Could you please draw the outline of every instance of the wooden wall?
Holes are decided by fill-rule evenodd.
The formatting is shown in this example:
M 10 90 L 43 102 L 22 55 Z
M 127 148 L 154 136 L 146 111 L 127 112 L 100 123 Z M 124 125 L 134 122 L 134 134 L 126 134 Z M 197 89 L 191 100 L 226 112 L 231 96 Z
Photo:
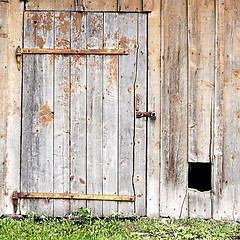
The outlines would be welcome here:
M 147 154 L 147 198 L 146 211 L 148 216 L 192 217 L 200 215 L 205 218 L 240 220 L 240 181 L 239 177 L 240 161 L 240 147 L 238 143 L 240 139 L 240 103 L 239 99 L 240 79 L 239 52 L 240 4 L 238 0 L 145 0 L 141 1 L 119 0 L 100 1 L 72 0 L 33 0 L 25 3 L 18 0 L 12 0 L 8 2 L 0 1 L 0 50 L 2 57 L 0 63 L 0 95 L 0 192 L 0 213 L 12 213 L 11 193 L 19 188 L 20 151 L 21 75 L 17 70 L 14 52 L 17 46 L 21 45 L 22 31 L 22 16 L 23 10 L 33 10 L 98 11 L 127 11 L 134 12 L 149 11 L 148 24 L 148 109 L 155 109 L 158 117 L 156 122 L 148 121 Z M 209 162 L 212 166 L 212 191 L 200 192 L 193 189 L 188 189 L 188 162 Z

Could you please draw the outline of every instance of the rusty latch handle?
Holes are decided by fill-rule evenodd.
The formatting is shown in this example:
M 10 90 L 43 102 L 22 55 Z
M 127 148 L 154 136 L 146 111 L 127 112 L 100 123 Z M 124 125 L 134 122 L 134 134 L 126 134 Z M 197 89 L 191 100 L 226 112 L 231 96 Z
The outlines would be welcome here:
M 136 118 L 150 117 L 151 120 L 156 120 L 156 115 L 155 111 L 143 112 L 139 112 L 140 98 L 140 94 L 137 94 L 136 97 Z
M 153 111 L 149 111 L 151 112 L 136 112 L 136 118 L 150 117 L 151 120 L 156 120 L 156 113 Z

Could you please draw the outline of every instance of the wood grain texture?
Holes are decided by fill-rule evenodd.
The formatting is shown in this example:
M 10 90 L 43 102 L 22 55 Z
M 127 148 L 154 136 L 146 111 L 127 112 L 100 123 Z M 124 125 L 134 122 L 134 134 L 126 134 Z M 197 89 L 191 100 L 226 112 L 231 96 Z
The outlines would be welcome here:
M 141 12 L 143 8 L 142 7 L 142 0 L 118 0 L 118 11 L 133 12 Z
M 53 60 L 53 56 L 24 56 L 23 63 L 23 97 L 22 140 L 21 189 L 22 191 L 39 192 L 53 192 L 53 116 L 52 112 L 53 106 L 53 67 L 49 62 Z M 53 47 L 53 24 L 54 18 L 53 13 L 30 13 L 25 13 L 24 45 L 28 47 Z M 53 206 L 51 201 L 38 200 L 34 201 L 30 200 L 27 207 L 29 211 L 36 211 L 40 214 L 44 214 L 53 215 Z
M 212 170 L 212 180 L 213 202 L 213 218 L 217 219 L 221 219 L 223 215 L 221 205 L 223 190 L 224 173 L 223 170 L 223 106 L 223 98 L 224 76 L 224 72 L 225 68 L 224 64 L 225 46 L 225 27 L 224 20 L 225 22 L 224 0 L 217 0 L 216 3 L 216 50 L 215 79 L 215 110 L 214 139 L 214 154 Z
M 87 161 L 87 194 L 102 194 L 103 185 L 102 166 L 103 162 L 102 155 L 102 98 L 102 88 L 103 66 L 103 56 L 95 55 L 87 56 L 87 69 L 88 73 L 87 78 Z M 103 13 L 87 13 L 87 49 L 102 48 L 103 46 Z M 102 216 L 102 201 L 87 201 L 87 207 L 92 209 L 93 213 L 98 216 Z
M 143 6 L 142 7 L 143 11 L 149 11 L 150 12 L 154 10 L 155 11 L 159 11 L 160 9 L 161 8 L 157 9 L 158 8 L 153 9 L 153 5 L 155 1 L 153 0 L 143 0 Z
M 188 108 L 189 112 L 188 117 L 188 131 L 189 162 L 210 162 L 213 154 L 213 126 L 214 104 L 214 99 L 215 63 L 215 7 L 214 0 L 205 0 L 203 1 L 193 0 L 188 1 L 188 28 L 189 36 L 188 34 L 189 64 L 189 89 Z
M 61 10 L 66 11 L 75 10 L 75 0 L 32 0 L 34 1 L 30 1 L 26 2 L 26 10 Z
M 219 199 L 215 198 L 216 207 L 214 210 L 214 216 L 217 216 L 218 218 L 231 219 L 235 220 L 240 218 L 240 203 L 239 199 L 240 195 L 239 184 L 239 171 L 240 165 L 238 159 L 240 152 L 240 150 L 238 142 L 240 138 L 240 126 L 239 122 L 240 114 L 240 105 L 238 100 L 240 83 L 239 72 L 240 67 L 239 62 L 235 60 L 239 58 L 239 38 L 240 16 L 239 18 L 240 7 L 238 1 L 217 1 L 217 18 L 219 22 L 217 32 L 217 42 L 219 50 L 217 57 L 217 83 L 216 100 L 216 115 L 219 119 L 215 128 L 217 139 L 215 166 L 219 166 L 218 163 L 222 161 L 222 170 L 220 167 L 221 172 L 215 172 L 214 192 Z M 215 184 L 219 184 L 219 178 L 222 180 L 220 186 Z M 219 196 L 219 191 L 220 189 L 221 195 Z M 229 38 L 225 36 L 231 36 Z
M 135 115 L 134 103 L 135 99 L 134 92 L 136 77 L 136 63 L 137 41 L 137 14 L 123 13 L 125 14 L 119 14 L 119 38 L 120 48 L 128 48 L 129 54 L 125 56 L 119 56 L 119 195 L 135 195 L 133 183 L 134 159 L 134 124 L 133 126 Z M 119 203 L 119 211 L 123 213 L 126 216 L 131 216 L 134 211 L 134 203 Z
M 103 91 L 103 147 L 103 194 L 112 194 L 118 195 L 118 151 L 118 103 L 119 99 L 118 92 L 118 56 L 103 56 L 103 83 L 102 87 Z M 118 49 L 118 13 L 104 13 L 104 48 Z M 103 215 L 108 216 L 112 214 L 117 213 L 117 202 L 103 202 Z
M 13 191 L 19 190 L 20 184 L 20 155 L 21 123 L 21 78 L 22 80 L 21 73 L 17 69 L 16 58 L 13 53 L 17 45 L 22 45 L 22 33 L 23 17 L 24 3 L 16 0 L 12 0 L 11 2 L 6 3 L 8 6 L 8 29 L 7 62 L 7 71 L 8 69 L 7 77 L 6 94 L 7 92 L 6 107 L 6 141 L 5 168 L 4 205 L 4 213 L 13 214 L 12 195 Z
M 4 210 L 4 183 L 5 179 L 4 168 L 5 161 L 6 145 L 6 95 L 7 73 L 7 54 L 8 38 L 7 40 L 8 34 L 8 4 L 1 2 L 0 5 L 0 55 L 2 56 L 0 60 L 0 77 L 1 81 L 0 82 L 0 177 L 0 214 L 3 214 Z
M 86 143 L 86 98 L 87 90 L 86 83 L 87 73 L 86 56 L 71 56 L 71 81 L 70 85 L 71 99 L 71 145 L 70 152 L 71 150 L 70 179 L 70 193 L 79 193 L 86 194 L 86 164 L 87 160 Z M 86 13 L 79 13 L 75 12 L 71 14 L 71 48 L 86 48 Z M 75 211 L 81 207 L 86 207 L 86 201 L 71 201 L 71 212 Z
M 160 65 L 161 59 L 161 41 L 159 36 L 161 36 L 161 8 L 160 1 L 156 0 L 153 1 L 154 7 L 153 12 L 149 13 L 148 18 L 148 61 L 148 110 L 155 110 L 157 118 L 156 121 L 148 121 L 147 146 L 147 216 L 155 216 L 159 215 L 160 211 L 160 169 L 160 131 L 161 133 L 160 125 L 161 121 L 160 86 L 161 69 Z
M 70 178 L 69 174 L 70 164 L 69 142 L 70 134 L 70 56 L 59 55 L 55 56 L 54 71 L 55 69 L 54 77 L 55 75 L 54 84 L 54 151 L 54 192 L 57 193 L 69 193 Z M 55 12 L 55 48 L 70 48 L 70 12 Z M 70 205 L 69 200 L 54 200 L 54 216 L 63 216 L 69 213 Z
M 147 139 L 146 138 L 147 134 L 146 130 L 147 124 L 147 118 L 135 119 L 135 125 L 134 148 L 134 170 L 133 181 L 136 199 L 135 202 L 135 214 L 146 216 L 146 169 L 146 155 L 147 147 L 146 149 Z M 147 48 L 147 14 L 138 14 L 137 25 L 137 41 L 136 64 L 136 68 L 135 87 L 135 100 L 138 93 L 140 97 L 139 106 L 140 111 L 147 111 Z M 135 109 L 136 112 L 136 106 Z
M 162 119 L 161 158 L 161 183 L 160 187 L 161 191 L 160 198 L 160 216 L 183 217 L 187 215 L 187 140 L 187 81 L 188 77 L 187 72 L 188 68 L 187 63 L 187 22 L 186 1 L 178 1 L 170 0 L 163 3 L 163 29 L 162 36 L 164 37 L 162 45 L 162 56 L 163 60 L 162 65 L 162 92 L 161 105 Z
M 102 1 L 96 0 L 79 0 L 77 4 L 77 10 L 86 11 L 117 11 L 117 0 L 100 0 Z
M 204 192 L 200 192 L 194 189 L 189 189 L 188 192 L 189 205 L 188 207 L 189 213 L 189 217 L 194 218 L 201 216 L 201 218 L 206 219 L 210 219 L 211 217 L 212 207 L 211 196 L 211 192 L 209 191 Z

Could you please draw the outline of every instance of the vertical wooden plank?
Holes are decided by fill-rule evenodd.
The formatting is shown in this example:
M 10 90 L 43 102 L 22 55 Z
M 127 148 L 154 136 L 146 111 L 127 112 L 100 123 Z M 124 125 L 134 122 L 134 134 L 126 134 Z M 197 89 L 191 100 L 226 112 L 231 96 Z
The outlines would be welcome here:
M 143 11 L 150 11 L 148 12 L 153 11 L 153 4 L 154 0 L 143 0 Z
M 212 169 L 213 169 L 212 173 L 213 175 L 212 179 L 213 203 L 213 219 L 221 219 L 223 215 L 221 204 L 223 189 L 224 174 L 223 169 L 223 106 L 223 99 L 224 77 L 224 72 L 225 68 L 224 64 L 225 46 L 225 24 L 224 26 L 225 17 L 224 4 L 225 0 L 217 0 L 216 3 L 216 51 L 215 56 L 216 54 L 215 75 L 215 110 L 214 139 L 214 153 L 213 164 Z
M 214 72 L 215 58 L 215 7 L 214 0 L 206 0 L 202 1 L 196 0 L 190 0 L 188 3 L 188 28 L 189 36 L 188 34 L 189 52 L 189 99 L 188 104 L 189 116 L 188 121 L 189 125 L 188 127 L 189 131 L 188 135 L 189 157 L 189 162 L 211 162 L 213 151 L 213 124 L 214 102 L 214 90 L 215 70 Z
M 160 133 L 161 113 L 160 106 L 161 108 L 160 88 L 161 66 L 160 68 L 161 56 L 161 5 L 159 0 L 153 0 L 153 12 L 148 14 L 148 56 L 149 60 L 148 67 L 148 110 L 155 110 L 157 118 L 156 121 L 148 121 L 147 131 L 148 129 L 147 138 L 147 216 L 153 217 L 154 216 L 158 216 L 160 211 L 160 155 Z
M 86 56 L 78 55 L 80 56 L 72 56 L 71 59 L 71 161 L 70 184 L 70 193 L 79 193 L 86 194 L 86 76 Z M 71 48 L 79 49 L 83 48 L 84 50 L 86 47 L 86 14 L 74 12 L 75 13 L 71 13 Z M 81 207 L 86 207 L 86 201 L 71 201 L 71 213 Z
M 204 219 L 210 219 L 212 210 L 211 212 L 212 207 L 211 198 L 211 192 L 209 191 L 204 192 L 200 192 L 194 189 L 189 189 L 188 191 L 189 207 L 188 205 L 189 213 L 189 217 L 196 218 L 196 217 L 200 217 Z
M 21 191 L 38 192 L 53 192 L 53 105 L 53 57 L 48 55 L 30 56 L 24 55 L 23 60 L 23 99 L 22 134 L 21 183 Z M 24 46 L 28 48 L 53 48 L 53 25 L 54 17 L 52 12 L 42 13 L 25 12 Z M 41 214 L 53 215 L 52 201 L 44 200 L 30 200 L 26 210 L 33 211 L 37 211 Z M 24 206 L 22 204 L 22 214 L 24 210 Z
M 118 178 L 117 180 L 118 174 L 118 117 L 118 60 L 118 55 L 113 56 L 107 55 L 103 57 L 103 115 L 103 153 L 103 194 L 110 195 L 118 195 Z M 111 49 L 118 49 L 118 13 L 104 13 L 104 48 Z M 108 216 L 112 214 L 117 213 L 117 202 L 103 202 L 103 215 Z
M 4 168 L 6 148 L 6 95 L 7 73 L 7 58 L 8 36 L 8 3 L 4 2 L 0 2 L 0 55 L 2 56 L 0 60 L 0 80 L 1 78 L 0 85 L 0 120 L 1 118 L 0 125 L 0 179 L 0 214 L 3 214 L 4 210 L 4 180 L 5 182 Z
M 5 168 L 4 205 L 4 214 L 12 214 L 13 212 L 12 195 L 13 191 L 18 191 L 20 187 L 20 155 L 21 123 L 21 78 L 21 71 L 18 71 L 17 66 L 15 52 L 16 46 L 22 46 L 22 31 L 23 19 L 24 3 L 17 0 L 13 0 L 5 3 L 8 5 L 8 29 L 7 62 L 7 75 L 6 96 L 7 100 L 6 109 L 6 140 L 5 163 Z
M 70 102 L 69 95 L 70 97 L 70 57 L 62 55 L 55 55 L 54 92 L 54 193 L 68 193 L 69 191 L 70 178 L 69 173 L 70 166 L 69 145 L 69 136 L 70 132 L 69 125 L 70 110 L 69 106 Z M 70 12 L 55 12 L 55 49 L 70 48 Z M 63 216 L 69 213 L 69 200 L 54 200 L 54 216 Z
M 79 1 L 78 2 L 78 10 L 85 11 L 117 11 L 117 0 L 103 0 L 99 1 L 95 0 L 96 1 L 86 0 L 81 0 Z
M 217 199 L 215 198 L 217 205 L 214 205 L 214 215 L 226 219 L 236 220 L 240 218 L 240 203 L 239 199 L 240 195 L 239 184 L 239 172 L 240 164 L 237 157 L 240 155 L 240 148 L 238 142 L 240 138 L 240 106 L 238 98 L 239 97 L 240 75 L 239 71 L 240 65 L 237 59 L 239 59 L 239 40 L 240 36 L 239 32 L 240 24 L 240 19 L 239 15 L 240 9 L 239 2 L 235 0 L 233 1 L 225 0 L 227 1 L 218 1 L 217 14 L 218 23 L 217 40 L 218 47 L 220 47 L 217 60 L 218 65 L 217 76 L 216 106 L 217 110 L 216 115 L 220 115 L 218 123 L 223 124 L 219 126 L 216 126 L 218 145 L 216 150 L 221 148 L 223 157 L 222 164 L 221 181 L 221 194 Z M 216 152 L 216 158 L 214 162 L 221 161 L 221 152 Z M 218 179 L 216 175 L 214 189 L 217 195 L 220 186 L 216 186 Z M 223 140 L 218 140 L 220 136 Z M 220 131 L 222 131 L 222 137 L 220 132 Z M 222 106 L 220 104 L 222 100 Z M 217 208 L 220 209 L 218 212 Z
M 61 10 L 66 11 L 75 10 L 75 0 L 32 0 L 34 1 L 30 1 L 26 2 L 26 9 L 29 10 Z
M 143 8 L 142 7 L 142 0 L 118 0 L 118 11 L 122 11 L 131 12 L 129 11 L 137 12 L 141 12 Z
M 102 87 L 103 65 L 102 56 L 98 55 L 88 55 L 87 58 L 87 194 L 102 194 L 103 183 L 102 168 Z M 97 49 L 103 47 L 103 13 L 87 13 L 87 49 Z M 102 201 L 88 201 L 87 204 L 88 208 L 92 208 L 93 213 L 98 216 L 102 216 Z
M 134 188 L 133 180 L 134 162 L 133 154 L 134 142 L 134 120 L 135 116 L 134 101 L 134 92 L 136 77 L 136 63 L 137 41 L 137 15 L 129 13 L 123 13 L 119 15 L 119 47 L 124 49 L 128 49 L 129 53 L 128 55 L 119 56 L 119 195 L 135 195 Z M 119 211 L 123 213 L 126 216 L 131 216 L 134 211 L 134 203 L 129 203 L 123 202 L 119 204 Z
M 136 199 L 135 202 L 135 214 L 146 216 L 146 150 L 146 138 L 147 134 L 146 130 L 147 118 L 135 119 L 135 131 L 134 142 L 135 140 L 134 149 L 134 172 L 133 181 L 135 192 Z M 136 64 L 135 91 L 135 99 L 138 94 L 140 96 L 139 109 L 141 111 L 147 111 L 147 14 L 138 14 L 137 31 L 137 41 Z
M 162 97 L 161 101 L 162 109 L 162 133 L 161 144 L 162 148 L 161 171 L 161 183 L 160 187 L 161 191 L 160 198 L 160 216 L 183 217 L 187 215 L 187 174 L 188 170 L 187 159 L 187 88 L 188 71 L 187 52 L 187 8 L 185 0 L 176 1 L 171 0 L 163 2 L 163 51 L 162 56 L 163 60 L 162 67 Z

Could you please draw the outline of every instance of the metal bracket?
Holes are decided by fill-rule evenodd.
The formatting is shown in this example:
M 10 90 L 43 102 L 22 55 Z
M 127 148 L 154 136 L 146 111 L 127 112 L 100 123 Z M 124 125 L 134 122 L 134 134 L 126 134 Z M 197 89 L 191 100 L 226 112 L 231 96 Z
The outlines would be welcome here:
M 16 50 L 16 56 L 18 68 L 19 71 L 21 68 L 21 58 L 22 54 L 53 54 L 72 55 L 127 55 L 128 53 L 128 51 L 124 49 L 35 49 L 21 48 L 18 46 Z
M 135 196 L 129 196 L 109 195 L 98 195 L 82 194 L 62 193 L 38 193 L 18 192 L 14 192 L 12 197 L 13 201 L 14 209 L 15 214 L 17 212 L 18 200 L 22 198 L 37 199 L 52 199 L 79 200 L 96 200 L 113 201 L 117 201 L 134 202 L 135 200 Z
M 18 206 L 18 195 L 17 191 L 14 191 L 12 197 L 14 212 L 16 214 Z
M 151 120 L 156 120 L 156 115 L 155 111 L 143 112 L 139 112 L 140 98 L 140 94 L 137 94 L 136 97 L 136 118 L 150 117 Z

